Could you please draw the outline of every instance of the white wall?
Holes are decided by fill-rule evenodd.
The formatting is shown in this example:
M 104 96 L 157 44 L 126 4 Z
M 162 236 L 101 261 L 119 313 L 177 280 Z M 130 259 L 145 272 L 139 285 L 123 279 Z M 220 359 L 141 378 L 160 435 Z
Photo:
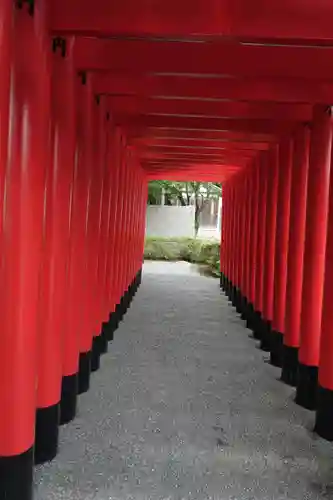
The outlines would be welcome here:
M 146 228 L 146 235 L 156 237 L 194 237 L 194 221 L 195 211 L 194 206 L 161 206 L 147 205 Z

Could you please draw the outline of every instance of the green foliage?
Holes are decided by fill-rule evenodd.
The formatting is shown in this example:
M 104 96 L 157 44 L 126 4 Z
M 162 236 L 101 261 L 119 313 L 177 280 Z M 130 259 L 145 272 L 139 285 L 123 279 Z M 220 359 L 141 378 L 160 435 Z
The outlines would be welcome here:
M 165 238 L 147 237 L 145 243 L 145 247 L 144 256 L 146 260 L 184 261 L 199 264 L 205 266 L 211 275 L 218 277 L 220 274 L 220 246 L 219 242 L 213 242 L 190 238 Z
M 157 180 L 149 182 L 148 191 L 148 199 L 150 204 L 158 203 L 161 197 L 162 190 L 163 189 L 167 200 L 174 201 L 178 199 L 181 204 L 185 206 L 190 204 L 191 199 L 194 195 L 195 200 L 201 201 L 201 206 L 207 199 L 219 197 L 221 194 L 221 186 L 219 183 L 205 182 L 207 183 L 199 182 L 175 182 L 169 181 Z

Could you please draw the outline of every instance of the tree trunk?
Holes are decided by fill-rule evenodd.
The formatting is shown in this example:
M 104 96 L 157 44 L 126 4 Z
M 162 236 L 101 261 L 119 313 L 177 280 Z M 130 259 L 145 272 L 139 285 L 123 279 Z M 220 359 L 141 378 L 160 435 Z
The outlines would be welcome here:
M 195 219 L 194 223 L 195 235 L 195 239 L 197 236 L 199 231 L 200 223 L 200 213 L 201 213 L 198 196 L 197 197 L 197 193 L 195 193 Z

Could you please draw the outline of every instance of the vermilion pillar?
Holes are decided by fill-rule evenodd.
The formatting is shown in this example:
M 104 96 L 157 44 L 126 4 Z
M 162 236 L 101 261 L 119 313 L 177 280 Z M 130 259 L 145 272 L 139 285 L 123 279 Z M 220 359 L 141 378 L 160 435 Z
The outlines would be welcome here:
M 257 254 L 258 232 L 258 217 L 259 211 L 258 207 L 259 195 L 259 163 L 257 158 L 254 163 L 252 173 L 253 181 L 251 185 L 251 206 L 250 229 L 249 252 L 249 261 L 248 278 L 249 282 L 248 295 L 247 322 L 247 327 L 253 329 L 255 324 L 255 318 L 254 309 L 256 285 L 256 273 L 257 263 L 256 258 Z
M 4 181 L 7 156 L 8 141 L 9 119 L 10 82 L 10 67 L 12 56 L 13 28 L 12 30 L 13 21 L 12 12 L 13 2 L 10 0 L 0 0 L 0 7 L 0 72 L 1 76 L 0 81 L 0 233 L 2 230 L 2 215 L 4 188 Z
M 263 297 L 262 324 L 262 329 L 261 348 L 266 351 L 269 351 L 271 347 L 271 329 L 273 317 L 274 284 L 275 270 L 275 256 L 276 234 L 277 217 L 278 195 L 279 161 L 279 150 L 276 145 L 267 154 L 267 201 L 266 218 L 265 241 L 265 249 L 263 265 L 264 270 Z
M 248 175 L 245 171 L 242 176 L 241 190 L 240 211 L 240 228 L 239 251 L 239 288 L 238 297 L 236 305 L 236 309 L 238 313 L 242 313 L 246 299 L 245 294 L 246 269 L 247 241 L 247 224 L 248 210 L 247 212 L 248 203 L 247 203 L 249 194 L 248 191 Z
M 120 251 L 120 244 L 118 230 L 121 214 L 121 181 L 123 173 L 122 168 L 122 136 L 120 128 L 116 127 L 114 134 L 114 153 L 111 166 L 112 172 L 112 180 L 111 184 L 112 188 L 108 244 L 108 256 L 106 278 L 107 299 L 105 312 L 106 316 L 110 315 L 110 321 L 113 326 L 113 330 L 117 329 L 120 318 L 120 311 L 118 303 L 117 290 L 119 275 Z
M 22 9 L 15 9 L 14 46 L 11 86 L 9 152 L 5 175 L 5 191 L 1 245 L 1 298 L 0 302 L 1 320 L 0 347 L 2 358 L 0 385 L 0 498 L 8 500 L 30 500 L 32 496 L 32 473 L 36 402 L 38 336 L 37 338 L 39 284 L 42 244 L 45 177 L 45 169 L 47 162 L 48 132 L 50 128 L 47 97 L 48 71 L 46 61 L 45 24 L 40 2 L 35 2 L 34 14 L 25 3 Z M 1 18 L 1 39 L 11 27 L 10 13 L 5 18 L 9 25 L 4 25 Z M 1 1 L 1 15 L 5 6 Z
M 261 339 L 263 326 L 262 319 L 264 288 L 264 284 L 263 280 L 264 276 L 264 271 L 262 263 L 264 262 L 265 250 L 266 220 L 267 198 L 267 167 L 264 155 L 261 155 L 260 159 L 259 168 L 258 217 L 257 240 L 256 254 L 255 258 L 256 262 L 255 291 L 254 309 L 255 309 L 253 330 L 255 339 Z
M 64 168 L 68 168 L 70 172 L 73 172 L 70 191 L 70 216 L 68 221 L 69 229 L 69 238 L 68 253 L 66 265 L 67 269 L 66 284 L 64 302 L 64 316 L 62 366 L 63 376 L 61 398 L 61 415 L 60 420 L 61 424 L 69 423 L 75 416 L 77 406 L 79 359 L 79 327 L 77 323 L 78 293 L 82 286 L 81 282 L 80 269 L 82 270 L 81 252 L 82 244 L 82 223 L 79 179 L 78 174 L 78 165 L 76 153 L 77 146 L 76 127 L 76 75 L 72 59 L 69 55 L 66 66 L 66 72 L 63 76 L 64 80 L 64 87 L 63 102 L 62 111 L 64 115 L 64 120 L 59 130 L 59 147 L 63 148 L 62 154 Z
M 299 373 L 296 397 L 297 403 L 309 409 L 315 409 L 316 402 L 321 322 L 325 260 L 329 184 L 332 138 L 332 125 L 331 110 L 322 106 L 316 106 L 314 110 L 311 137 L 308 180 L 306 226 L 302 297 L 301 320 L 301 337 L 299 353 Z
M 98 274 L 97 272 L 99 287 L 99 316 L 108 340 L 112 340 L 113 336 L 113 331 L 108 321 L 109 305 L 108 298 L 109 270 L 108 265 L 109 261 L 112 257 L 109 247 L 110 218 L 111 204 L 115 190 L 115 184 L 112 175 L 114 164 L 114 157 L 115 153 L 114 142 L 114 129 L 111 123 L 110 114 L 106 113 L 106 128 L 105 135 L 106 145 L 104 163 L 104 171 L 101 216 L 100 247 L 98 265 Z
M 67 343 L 63 336 L 65 320 L 65 297 L 67 285 L 67 265 L 69 237 L 69 223 L 71 190 L 74 167 L 74 149 L 68 148 L 68 142 L 73 139 L 74 125 L 72 53 L 73 41 L 64 39 L 53 39 L 54 54 L 52 64 L 52 86 L 44 88 L 52 91 L 52 105 L 48 111 L 52 113 L 52 124 L 49 157 L 47 162 L 48 168 L 45 192 L 46 193 L 44 219 L 44 239 L 40 298 L 39 305 L 39 349 L 36 429 L 35 452 L 35 462 L 40 463 L 53 459 L 57 452 L 62 376 L 63 349 L 67 348 Z M 50 101 L 50 96 L 43 98 Z
M 224 227 L 223 232 L 222 252 L 223 252 L 222 260 L 223 264 L 223 274 L 221 282 L 221 288 L 225 293 L 227 289 L 228 277 L 228 258 L 229 236 L 229 222 L 230 202 L 230 182 L 225 182 L 223 185 L 223 198 L 222 205 L 223 219 L 222 223 Z
M 309 161 L 309 147 L 310 131 L 308 127 L 301 127 L 297 132 L 294 139 L 293 164 L 292 173 L 289 238 L 286 302 L 284 342 L 281 379 L 288 384 L 295 386 L 297 381 L 298 365 L 298 354 L 300 339 L 300 328 L 303 270 L 304 248 L 305 234 L 306 212 L 307 180 Z
M 279 167 L 278 174 L 279 176 L 278 187 L 276 233 L 275 254 L 275 269 L 274 292 L 274 307 L 270 347 L 271 354 L 270 359 L 273 365 L 282 367 L 283 341 L 283 337 L 285 329 L 286 296 L 287 280 L 287 273 L 289 230 L 290 206 L 291 177 L 293 158 L 293 143 L 292 139 L 283 139 L 280 144 L 279 149 Z
M 225 185 L 222 185 L 222 196 L 221 219 L 221 234 L 220 255 L 220 286 L 221 290 L 223 288 L 225 271 L 224 267 L 225 249 L 225 207 L 224 207 L 226 195 L 226 189 Z
M 239 174 L 235 180 L 235 187 L 234 210 L 234 225 L 233 230 L 234 234 L 233 239 L 234 243 L 233 248 L 233 276 L 232 280 L 233 284 L 233 287 L 231 291 L 231 301 L 234 306 L 237 304 L 239 293 L 240 266 L 240 249 L 241 227 L 241 183 L 242 179 Z
M 229 219 L 229 234 L 230 246 L 229 244 L 230 249 L 235 247 L 236 215 L 236 183 L 235 179 L 232 179 L 230 189 L 231 187 L 231 199 Z M 235 253 L 230 251 L 228 259 L 228 281 L 227 294 L 230 300 L 232 296 L 234 284 L 235 275 L 234 271 L 234 267 Z
M 127 159 L 128 152 L 127 150 L 126 139 L 122 133 L 121 140 L 120 168 L 119 185 L 118 210 L 116 237 L 118 241 L 118 262 L 115 275 L 116 295 L 115 294 L 116 303 L 119 308 L 120 316 L 120 320 L 122 320 L 125 313 L 124 286 L 125 260 L 125 252 L 124 237 L 126 230 L 127 198 L 125 194 L 126 190 L 126 183 L 128 178 Z
M 333 296 L 333 170 L 331 169 L 330 176 L 329 199 L 327 233 L 327 240 L 325 260 L 325 272 L 323 302 L 321 330 L 320 355 L 318 380 L 319 384 L 315 430 L 320 436 L 330 441 L 333 441 L 333 428 L 332 424 L 333 420 L 333 334 L 332 330 L 333 314 L 332 300 Z
M 231 251 L 233 239 L 233 226 L 234 218 L 233 219 L 234 212 L 234 189 L 233 180 L 230 179 L 228 182 L 228 206 L 226 218 L 226 238 L 227 242 L 226 251 L 226 271 L 225 288 L 224 288 L 226 295 L 230 296 L 230 291 L 232 287 L 232 255 Z
M 92 371 L 96 371 L 100 365 L 100 355 L 106 352 L 107 348 L 107 341 L 102 329 L 102 318 L 98 309 L 98 294 L 99 290 L 98 275 L 99 247 L 99 243 L 101 235 L 101 213 L 103 198 L 103 180 L 105 169 L 106 138 L 105 134 L 106 118 L 106 103 L 105 98 L 96 96 L 94 106 L 93 121 L 94 125 L 93 130 L 93 162 L 94 166 L 91 177 L 87 234 L 88 246 L 88 299 L 92 305 L 92 313 L 91 330 L 93 334 L 92 354 L 91 367 Z
M 244 242 L 244 285 L 242 311 L 242 319 L 246 320 L 248 318 L 250 277 L 250 247 L 251 231 L 252 209 L 253 183 L 253 166 L 251 166 L 247 175 L 247 193 L 245 203 L 245 213 Z
M 78 199 L 80 211 L 80 221 L 76 221 L 78 225 L 78 231 L 80 235 L 81 247 L 79 251 L 81 254 L 80 259 L 77 254 L 75 257 L 81 264 L 80 270 L 77 266 L 76 278 L 78 286 L 80 283 L 81 289 L 77 287 L 77 296 L 75 302 L 76 307 L 75 312 L 80 344 L 79 371 L 79 395 L 85 392 L 89 389 L 90 383 L 91 363 L 92 341 L 93 335 L 91 319 L 92 315 L 92 307 L 90 299 L 89 282 L 90 268 L 88 230 L 89 213 L 91 208 L 90 200 L 93 170 L 92 139 L 93 110 L 94 100 L 92 90 L 91 78 L 86 74 L 81 74 L 77 80 L 77 177 Z

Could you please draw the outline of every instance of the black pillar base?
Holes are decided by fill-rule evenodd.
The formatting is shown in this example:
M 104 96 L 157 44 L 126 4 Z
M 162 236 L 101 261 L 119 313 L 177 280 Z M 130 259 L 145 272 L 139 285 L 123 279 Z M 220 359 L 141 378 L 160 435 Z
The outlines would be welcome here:
M 236 288 L 230 281 L 228 289 L 227 294 L 229 301 L 231 301 L 232 302 L 235 291 L 235 287 Z
M 244 295 L 242 302 L 242 308 L 241 315 L 241 319 L 245 321 L 247 320 L 249 307 L 249 303 L 246 297 Z
M 220 276 L 220 288 L 223 289 L 224 281 L 225 278 L 223 273 L 221 271 Z
M 244 306 L 244 301 L 246 300 L 244 296 L 242 294 L 240 290 L 238 290 L 237 298 L 236 301 L 236 305 L 235 305 L 237 313 L 242 314 Z
M 239 296 L 240 292 L 236 286 L 234 286 L 232 294 L 231 301 L 232 304 L 235 308 L 237 305 L 239 300 Z
M 318 367 L 309 366 L 299 363 L 298 377 L 296 394 L 296 398 L 295 400 L 297 404 L 307 409 L 311 410 L 315 410 L 317 405 L 318 376 Z
M 34 456 L 33 447 L 27 451 L 27 452 L 10 457 L 0 457 L 0 500 L 32 500 L 33 494 L 33 470 Z
M 271 350 L 271 343 L 272 337 L 271 322 L 262 318 L 261 323 L 261 339 L 260 348 L 265 352 L 270 352 Z
M 226 294 L 226 292 L 228 288 L 228 279 L 225 275 L 222 283 L 222 289 Z
M 100 367 L 100 342 L 99 337 L 94 337 L 92 345 L 91 358 L 91 372 L 96 372 Z
M 232 286 L 233 288 L 232 282 L 228 279 L 227 278 L 225 285 L 225 295 L 229 298 L 231 294 Z
M 253 320 L 252 331 L 253 329 L 253 337 L 257 340 L 261 340 L 263 327 L 263 323 L 261 313 L 260 311 L 254 311 Z
M 271 346 L 270 363 L 274 366 L 281 368 L 283 363 L 283 334 L 274 330 L 271 333 Z
M 100 354 L 103 355 L 107 353 L 108 351 L 108 332 L 109 324 L 107 323 L 103 323 L 102 327 L 101 334 L 98 338 L 99 338 L 99 346 Z
M 34 459 L 36 465 L 51 461 L 56 457 L 58 450 L 59 429 L 60 415 L 60 404 L 58 403 L 54 405 L 46 408 L 38 408 L 36 413 L 35 436 L 35 454 Z
M 63 377 L 62 382 L 61 398 L 60 407 L 60 425 L 64 425 L 70 422 L 75 418 L 77 410 L 78 383 L 78 374 L 74 374 L 72 375 Z
M 90 386 L 91 364 L 91 360 L 92 354 L 90 350 L 89 352 L 85 353 L 80 353 L 79 362 L 79 375 L 78 394 L 82 394 L 88 391 Z
M 247 306 L 246 313 L 246 317 L 243 319 L 246 319 L 246 326 L 247 328 L 252 330 L 255 322 L 254 317 L 255 313 L 254 308 L 252 303 L 248 303 Z
M 117 316 L 118 314 L 119 323 L 122 321 L 125 314 L 124 304 L 123 297 L 122 297 L 119 303 L 120 304 L 117 304 L 116 308 Z
M 315 427 L 315 432 L 321 437 L 329 441 L 333 442 L 333 391 L 319 386 L 317 396 L 317 407 Z
M 109 320 L 106 332 L 108 342 L 110 342 L 114 340 L 114 333 L 118 327 L 118 323 L 115 311 L 114 313 L 109 314 Z
M 284 345 L 283 348 L 282 367 L 281 380 L 285 383 L 293 387 L 297 387 L 298 373 L 299 368 L 298 359 L 298 347 L 292 347 Z

